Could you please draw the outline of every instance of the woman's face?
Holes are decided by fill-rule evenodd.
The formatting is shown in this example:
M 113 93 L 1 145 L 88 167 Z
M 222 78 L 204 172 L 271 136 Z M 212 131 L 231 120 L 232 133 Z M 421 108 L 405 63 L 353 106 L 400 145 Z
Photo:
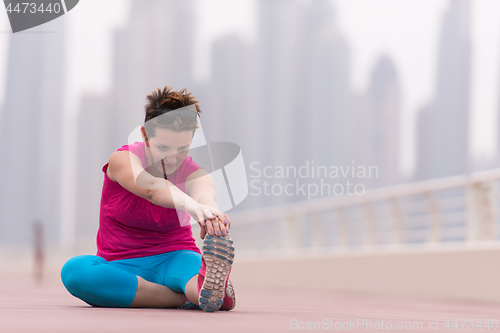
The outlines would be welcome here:
M 154 165 L 159 171 L 163 173 L 163 168 L 161 162 L 163 159 L 166 174 L 168 175 L 173 173 L 182 163 L 187 156 L 192 141 L 193 133 L 191 130 L 178 132 L 165 128 L 157 127 L 155 131 L 155 136 L 148 139 L 150 151 L 153 157 Z

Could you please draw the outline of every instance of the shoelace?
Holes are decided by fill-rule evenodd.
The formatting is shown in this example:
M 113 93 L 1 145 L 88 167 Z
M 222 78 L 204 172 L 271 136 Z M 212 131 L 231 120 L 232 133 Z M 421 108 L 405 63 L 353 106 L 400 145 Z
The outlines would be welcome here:
M 187 302 L 181 306 L 181 309 L 185 310 L 189 310 L 191 309 L 196 310 L 200 310 L 201 308 L 197 305 L 193 304 L 195 303 L 189 302 Z

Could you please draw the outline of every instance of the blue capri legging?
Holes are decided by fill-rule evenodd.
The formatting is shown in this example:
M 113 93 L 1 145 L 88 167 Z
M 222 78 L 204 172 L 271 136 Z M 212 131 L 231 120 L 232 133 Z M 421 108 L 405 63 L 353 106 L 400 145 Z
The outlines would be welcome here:
M 93 306 L 108 307 L 129 307 L 133 301 L 136 293 L 138 282 L 137 275 L 148 281 L 166 286 L 177 292 L 184 292 L 187 282 L 198 273 L 201 265 L 201 254 L 188 250 L 181 250 L 162 254 L 144 257 L 111 261 L 107 261 L 101 257 L 90 255 L 75 256 L 66 262 L 61 271 L 62 282 L 68 291 L 74 296 Z

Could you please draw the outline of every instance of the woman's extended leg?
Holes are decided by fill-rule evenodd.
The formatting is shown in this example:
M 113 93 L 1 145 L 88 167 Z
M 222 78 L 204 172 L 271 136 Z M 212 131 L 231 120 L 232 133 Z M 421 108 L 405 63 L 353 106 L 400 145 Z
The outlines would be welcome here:
M 199 293 L 198 278 L 199 274 L 197 274 L 191 278 L 187 283 L 185 287 L 185 294 L 188 299 L 193 303 L 197 305 L 199 305 Z
M 193 303 L 200 306 L 203 310 L 211 312 L 220 310 L 233 310 L 235 303 L 234 291 L 228 280 L 234 256 L 234 250 L 232 239 L 227 235 L 224 237 L 206 236 L 203 248 L 203 263 L 201 254 L 191 251 L 177 251 L 172 253 L 172 256 L 164 267 L 166 272 L 163 284 L 175 291 L 183 291 L 188 299 Z
M 156 307 L 160 308 L 167 307 L 167 308 L 174 307 L 180 307 L 185 303 L 184 298 L 184 294 L 176 292 L 166 286 L 150 282 L 137 275 L 138 283 L 137 290 L 133 301 L 130 305 L 130 307 Z
M 68 291 L 73 295 L 81 299 L 92 306 L 111 307 L 177 307 L 183 304 L 183 297 L 182 293 L 178 293 L 165 286 L 150 282 L 132 273 L 137 268 L 121 265 L 119 268 L 102 258 L 97 256 L 89 255 L 78 256 L 68 260 L 61 270 L 61 276 L 63 283 Z

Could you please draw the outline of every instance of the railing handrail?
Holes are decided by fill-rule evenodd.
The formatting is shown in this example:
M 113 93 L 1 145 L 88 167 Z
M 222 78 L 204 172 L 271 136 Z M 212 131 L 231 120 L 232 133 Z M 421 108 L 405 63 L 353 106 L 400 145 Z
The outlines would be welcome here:
M 256 219 L 262 222 L 266 220 L 274 220 L 280 217 L 284 217 L 292 215 L 314 213 L 342 208 L 351 206 L 360 205 L 381 201 L 445 190 L 467 186 L 476 183 L 500 180 L 500 168 L 478 172 L 467 175 L 460 175 L 443 178 L 420 181 L 379 188 L 369 189 L 362 195 L 327 197 L 290 203 L 279 205 L 254 209 L 243 210 L 231 213 L 232 218 L 239 224 L 243 224 L 250 223 Z

